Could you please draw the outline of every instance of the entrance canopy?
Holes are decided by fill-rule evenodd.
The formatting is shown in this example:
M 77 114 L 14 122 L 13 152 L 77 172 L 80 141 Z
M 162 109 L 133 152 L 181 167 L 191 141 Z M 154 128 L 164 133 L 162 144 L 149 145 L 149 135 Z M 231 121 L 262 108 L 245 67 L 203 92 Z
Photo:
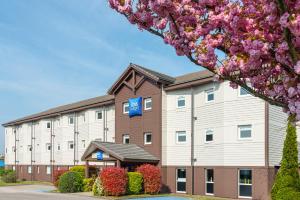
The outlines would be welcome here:
M 105 142 L 98 141 L 96 140 L 97 141 L 92 141 L 86 150 L 82 157 L 82 161 L 100 162 L 115 161 L 119 166 L 120 164 L 121 163 L 158 163 L 159 161 L 160 160 L 145 150 L 141 147 L 135 144 L 120 144 Z

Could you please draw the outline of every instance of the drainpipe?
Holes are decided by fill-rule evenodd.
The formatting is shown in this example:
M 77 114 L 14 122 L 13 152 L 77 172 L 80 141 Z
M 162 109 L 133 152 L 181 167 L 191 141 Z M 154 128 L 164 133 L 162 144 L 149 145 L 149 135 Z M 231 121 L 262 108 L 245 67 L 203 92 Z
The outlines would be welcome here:
M 103 112 L 102 113 L 103 117 L 102 115 L 103 121 L 103 142 L 105 142 L 106 141 L 105 137 L 106 139 L 106 120 L 105 111 L 105 107 L 103 107 Z
M 77 114 L 78 113 L 74 112 L 74 144 L 73 142 L 74 146 L 74 167 L 78 161 L 77 162 L 77 157 L 78 151 L 77 153 L 78 147 L 78 133 L 79 135 L 78 128 L 78 123 Z
M 31 156 L 30 154 L 31 165 L 30 163 L 31 167 L 31 181 L 33 181 L 33 170 L 34 172 L 33 167 L 33 151 L 32 153 L 33 149 L 33 120 L 31 123 L 31 139 L 30 150 Z
M 15 142 L 14 150 L 15 158 L 15 169 L 17 177 L 18 177 L 17 164 L 17 151 L 16 153 L 17 149 L 16 151 L 17 147 L 16 149 L 17 142 L 16 129 L 16 127 L 14 128 Z
M 194 155 L 194 120 L 196 120 L 196 117 L 194 115 L 194 89 L 192 86 L 191 91 L 191 165 L 192 175 L 191 179 L 192 183 L 192 196 L 194 193 L 194 164 L 195 160 Z

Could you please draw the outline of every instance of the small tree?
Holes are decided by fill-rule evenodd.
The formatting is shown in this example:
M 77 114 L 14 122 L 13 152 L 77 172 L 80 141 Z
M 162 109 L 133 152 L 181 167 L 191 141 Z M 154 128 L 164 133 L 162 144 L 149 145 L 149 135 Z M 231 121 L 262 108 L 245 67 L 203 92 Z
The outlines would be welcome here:
M 292 121 L 294 120 L 290 116 L 288 124 L 286 139 L 285 138 L 283 153 L 282 157 L 281 166 L 275 180 L 272 190 L 272 200 L 293 200 L 300 199 L 300 182 L 298 168 L 298 158 L 297 141 L 296 128 Z

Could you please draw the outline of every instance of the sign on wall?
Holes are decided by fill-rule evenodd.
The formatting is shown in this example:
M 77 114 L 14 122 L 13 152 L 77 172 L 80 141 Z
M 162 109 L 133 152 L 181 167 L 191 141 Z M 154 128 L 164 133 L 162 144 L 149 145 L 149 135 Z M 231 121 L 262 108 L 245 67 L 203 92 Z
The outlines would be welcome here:
M 98 151 L 97 154 L 97 160 L 103 160 L 103 152 L 102 151 Z
M 129 115 L 130 117 L 137 116 L 141 116 L 142 114 L 142 97 L 136 97 L 138 98 L 133 98 L 129 99 Z

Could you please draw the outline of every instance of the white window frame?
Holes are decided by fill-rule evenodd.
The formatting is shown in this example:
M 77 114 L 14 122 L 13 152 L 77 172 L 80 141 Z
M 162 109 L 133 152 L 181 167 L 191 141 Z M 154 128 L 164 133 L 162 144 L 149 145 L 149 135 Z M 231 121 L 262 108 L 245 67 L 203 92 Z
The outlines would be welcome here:
M 74 141 L 68 141 L 68 150 L 74 150 L 75 146 L 74 148 Z M 71 148 L 71 146 L 73 143 L 73 148 Z
M 97 111 L 95 112 L 96 114 L 96 120 L 101 120 L 103 119 L 103 115 L 102 111 Z M 100 114 L 101 112 L 101 118 L 100 119 L 98 118 L 98 114 Z
M 129 134 L 125 134 L 122 136 L 123 144 L 130 144 L 130 135 Z M 125 143 L 126 139 L 129 139 L 129 143 Z
M 70 125 L 74 125 L 75 120 L 74 116 L 68 116 L 68 124 Z M 71 124 L 71 119 L 73 119 L 72 123 Z
M 46 173 L 47 175 L 51 175 L 51 166 L 46 166 Z
M 208 103 L 216 101 L 215 100 L 215 89 L 214 88 L 210 88 L 210 89 L 205 90 L 205 102 Z M 213 94 L 214 99 L 212 100 L 208 100 L 208 96 L 211 94 Z
M 186 100 L 185 96 L 181 96 L 177 97 L 176 107 L 179 109 L 187 107 L 186 106 Z M 179 101 L 182 101 L 180 100 L 184 100 L 184 106 L 179 106 Z
M 253 135 L 252 126 L 251 124 L 245 124 L 243 125 L 238 125 L 238 136 L 239 140 L 252 140 L 253 139 Z M 243 127 L 247 127 L 245 126 L 250 126 L 250 128 L 244 128 L 247 130 L 251 130 L 251 137 L 247 137 L 245 138 L 241 137 L 241 129 L 242 131 Z
M 243 90 L 247 91 L 245 89 L 240 86 L 238 88 L 238 96 L 240 97 L 244 97 L 251 96 L 251 95 L 247 90 L 248 93 L 247 94 L 243 94 L 242 96 L 241 91 Z
M 51 143 L 46 143 L 46 151 L 51 151 Z M 50 147 L 50 149 L 47 148 Z
M 213 181 L 208 181 L 207 178 L 207 170 L 213 170 L 213 177 L 215 172 L 214 173 L 214 169 L 210 168 L 207 168 L 206 170 L 205 168 L 205 194 L 208 195 L 212 195 L 213 197 L 214 193 L 207 193 L 207 183 L 209 183 L 213 184 L 213 189 L 215 185 L 214 183 L 214 179 Z
M 49 129 L 51 129 L 51 122 L 47 122 L 46 124 L 46 128 Z M 49 124 L 49 128 L 48 126 Z
M 123 114 L 128 114 L 129 112 L 129 102 L 124 102 L 123 105 Z M 128 111 L 125 111 L 125 108 L 128 107 Z
M 180 193 L 184 194 L 187 193 L 187 169 L 185 168 L 176 168 L 176 193 Z M 185 182 L 185 191 L 178 191 L 177 183 L 179 182 Z M 179 181 L 178 174 L 178 170 L 185 170 L 186 176 L 185 181 L 184 178 L 181 178 Z
M 149 145 L 152 144 L 152 133 L 150 132 L 145 132 L 144 135 L 144 143 L 145 145 Z M 150 135 L 151 137 L 151 142 L 147 142 L 147 136 Z
M 57 146 L 57 151 L 60 151 L 61 149 L 61 145 L 59 143 Z
M 41 173 L 40 172 L 40 168 L 41 167 L 37 166 L 37 174 Z
M 144 110 L 152 110 L 152 99 L 150 96 L 149 98 L 145 98 L 144 101 Z M 151 102 L 151 107 L 148 107 L 146 106 L 147 104 L 148 103 Z
M 205 132 L 205 143 L 210 143 L 214 141 L 214 131 L 211 129 L 206 129 Z M 206 135 L 207 136 L 208 135 L 212 135 L 213 139 L 211 141 L 207 141 Z M 208 134 L 209 133 L 211 134 Z
M 252 198 L 253 194 L 253 170 L 251 169 L 238 169 L 238 197 L 241 198 L 248 199 L 252 199 L 253 197 Z M 252 174 L 251 184 L 240 183 L 240 171 L 242 170 L 250 170 Z M 251 186 L 252 194 L 251 198 L 250 196 L 240 196 L 240 185 L 242 185 Z
M 32 174 L 32 166 L 28 166 L 27 170 L 28 174 Z
M 14 165 L 12 168 L 13 171 L 16 171 L 16 167 Z
M 187 142 L 187 135 L 186 131 L 176 131 L 175 135 L 176 133 L 176 144 L 186 144 Z M 184 141 L 180 141 L 178 140 L 180 135 L 185 135 L 186 140 Z
M 82 149 L 85 149 L 86 147 L 86 140 L 81 140 L 82 145 Z
M 32 145 L 28 145 L 27 148 L 27 149 L 30 153 L 32 150 Z

